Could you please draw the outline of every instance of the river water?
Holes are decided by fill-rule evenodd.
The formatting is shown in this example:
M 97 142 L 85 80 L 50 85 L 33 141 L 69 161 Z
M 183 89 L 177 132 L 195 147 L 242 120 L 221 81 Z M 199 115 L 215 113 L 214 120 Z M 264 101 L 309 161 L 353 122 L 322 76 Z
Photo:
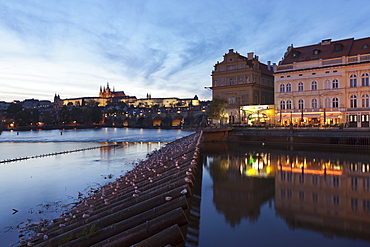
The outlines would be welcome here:
M 206 143 L 202 148 L 202 165 L 198 171 L 199 178 L 195 187 L 186 246 L 370 246 L 370 158 L 366 156 L 331 152 L 290 151 L 262 146 L 254 146 L 238 143 Z M 85 130 L 62 130 L 11 132 L 3 132 L 0 136 L 0 160 L 54 153 L 65 151 L 77 151 L 61 154 L 27 159 L 15 162 L 0 163 L 0 246 L 8 246 L 17 243 L 24 227 L 45 218 L 56 218 L 61 211 L 78 200 L 78 192 L 86 195 L 91 188 L 96 188 L 109 182 L 129 170 L 140 160 L 145 158 L 147 154 L 171 141 L 192 133 L 179 130 L 153 130 L 104 128 Z

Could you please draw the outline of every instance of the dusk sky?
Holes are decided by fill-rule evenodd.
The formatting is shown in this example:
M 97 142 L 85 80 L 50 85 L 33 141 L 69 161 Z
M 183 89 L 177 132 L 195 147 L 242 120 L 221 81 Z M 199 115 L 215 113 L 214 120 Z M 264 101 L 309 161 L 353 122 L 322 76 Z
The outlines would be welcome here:
M 350 38 L 360 39 L 370 36 L 370 0 L 293 1 L 289 0 L 261 0 L 257 1 L 243 0 L 189 0 L 185 1 L 171 0 L 155 0 L 151 1 L 133 0 L 38 0 L 0 0 L 0 101 L 22 100 L 32 98 L 43 100 L 52 100 L 56 92 L 62 99 L 89 96 L 98 96 L 100 86 L 105 86 L 107 82 L 118 91 L 123 91 L 128 95 L 143 99 L 148 92 L 153 97 L 169 97 L 190 98 L 197 94 L 200 100 L 211 99 L 211 91 L 204 88 L 211 86 L 211 73 L 216 62 L 222 60 L 225 53 L 232 49 L 247 57 L 247 52 L 254 52 L 262 62 L 278 63 L 289 45 L 302 46 L 314 44 L 329 38 L 336 40 Z

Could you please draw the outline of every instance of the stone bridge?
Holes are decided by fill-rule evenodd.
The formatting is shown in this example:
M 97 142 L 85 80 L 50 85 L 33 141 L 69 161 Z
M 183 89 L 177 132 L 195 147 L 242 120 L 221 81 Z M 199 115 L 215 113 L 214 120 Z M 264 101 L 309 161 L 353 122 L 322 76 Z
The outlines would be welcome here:
M 207 117 L 203 111 L 169 111 L 167 112 L 135 112 L 131 114 L 126 114 L 119 116 L 106 118 L 106 124 L 114 126 L 137 127 L 147 128 L 156 127 L 171 128 L 175 128 L 185 126 L 185 127 L 200 126 L 207 122 Z

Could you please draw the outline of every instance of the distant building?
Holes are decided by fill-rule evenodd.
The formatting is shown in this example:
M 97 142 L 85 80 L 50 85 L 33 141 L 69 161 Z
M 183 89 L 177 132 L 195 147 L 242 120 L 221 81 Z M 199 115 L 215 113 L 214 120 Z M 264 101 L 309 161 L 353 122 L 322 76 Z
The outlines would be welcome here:
M 103 88 L 101 87 L 100 86 L 99 97 L 89 97 L 73 98 L 65 99 L 61 100 L 59 95 L 55 95 L 54 100 L 54 102 L 60 102 L 55 104 L 57 104 L 59 108 L 64 105 L 73 106 L 83 106 L 87 105 L 89 106 L 93 106 L 96 104 L 103 107 L 108 106 L 106 105 L 121 103 L 119 102 L 131 103 L 136 101 L 136 97 L 134 96 L 127 96 L 123 91 L 119 91 L 111 90 L 109 86 L 109 83 L 107 83 L 107 86 Z
M 169 98 L 152 98 L 150 94 L 147 94 L 147 97 L 143 99 L 138 99 L 134 102 L 132 104 L 133 106 L 138 107 L 148 107 L 146 108 L 157 107 L 159 108 L 164 107 L 187 107 L 191 106 L 195 107 L 200 105 L 200 103 L 197 95 L 194 96 L 194 98 L 186 98 L 182 99 L 173 97 Z
M 292 123 L 294 125 L 337 125 L 342 123 L 349 127 L 369 127 L 370 103 L 370 37 L 356 40 L 353 38 L 335 41 L 328 39 L 317 44 L 300 47 L 289 46 L 287 51 L 277 67 L 275 67 L 275 116 L 276 122 L 284 125 Z
M 24 108 L 28 109 L 39 108 L 48 108 L 52 106 L 52 102 L 47 100 L 28 99 L 27 99 L 20 103 L 22 104 Z
M 226 108 L 230 123 L 247 123 L 249 121 L 254 123 L 259 120 L 265 121 L 263 116 L 253 119 L 251 114 L 246 111 L 242 110 L 242 106 L 255 105 L 272 105 L 274 101 L 274 93 L 273 70 L 269 61 L 267 65 L 260 62 L 259 63 L 258 56 L 254 56 L 253 52 L 247 54 L 247 57 L 243 56 L 231 49 L 224 56 L 222 62 L 218 62 L 214 65 L 214 69 L 212 72 L 212 98 L 222 98 L 227 100 L 228 104 Z

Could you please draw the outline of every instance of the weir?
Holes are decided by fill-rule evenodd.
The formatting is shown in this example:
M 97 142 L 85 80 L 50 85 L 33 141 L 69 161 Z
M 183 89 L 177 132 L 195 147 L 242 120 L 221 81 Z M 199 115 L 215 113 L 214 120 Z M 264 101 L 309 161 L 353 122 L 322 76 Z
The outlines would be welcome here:
M 194 184 L 195 175 L 198 163 L 199 150 L 203 132 L 198 132 L 177 140 L 150 154 L 147 160 L 141 162 L 132 170 L 121 176 L 114 182 L 93 191 L 77 205 L 62 213 L 59 218 L 50 221 L 44 220 L 35 227 L 35 235 L 29 239 L 21 238 L 22 246 L 152 246 L 174 246 L 184 243 L 185 239 L 189 213 L 189 201 L 192 195 L 192 188 Z

